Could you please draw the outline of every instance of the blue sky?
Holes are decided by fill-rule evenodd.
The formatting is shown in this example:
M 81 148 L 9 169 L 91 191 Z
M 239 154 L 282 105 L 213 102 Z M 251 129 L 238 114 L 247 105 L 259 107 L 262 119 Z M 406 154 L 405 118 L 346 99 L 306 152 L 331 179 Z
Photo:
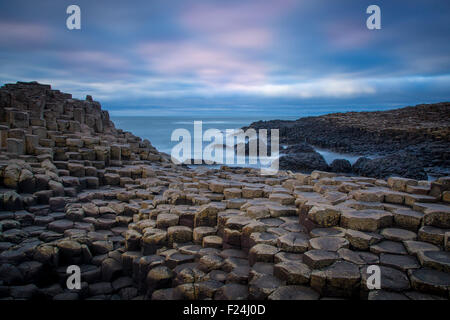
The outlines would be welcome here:
M 382 108 L 450 100 L 450 1 L 372 1 L 240 0 L 84 1 L 34 1 L 16 0 L 0 2 L 0 83 L 37 80 L 81 98 L 89 93 L 114 115 L 173 115 L 215 112 L 226 115 L 247 114 L 295 115 L 308 108 L 330 108 L 334 110 L 363 109 L 368 106 Z M 81 30 L 67 30 L 66 25 L 66 7 L 75 3 L 81 7 Z M 372 4 L 380 5 L 382 30 L 366 29 L 366 8 Z

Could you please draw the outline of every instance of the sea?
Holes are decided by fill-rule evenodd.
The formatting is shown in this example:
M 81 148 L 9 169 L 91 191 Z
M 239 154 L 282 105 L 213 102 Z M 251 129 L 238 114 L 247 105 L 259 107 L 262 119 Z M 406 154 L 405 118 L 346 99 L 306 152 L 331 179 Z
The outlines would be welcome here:
M 209 129 L 216 129 L 220 131 L 224 138 L 224 142 L 228 132 L 237 130 L 259 120 L 272 120 L 272 118 L 266 117 L 261 117 L 257 118 L 241 116 L 237 117 L 226 117 L 190 116 L 186 117 L 164 116 L 145 116 L 141 117 L 129 116 L 131 117 L 123 116 L 116 117 L 112 116 L 111 118 L 117 128 L 132 132 L 135 135 L 144 139 L 148 139 L 157 150 L 171 155 L 173 148 L 181 142 L 181 138 L 175 138 L 172 142 L 172 135 L 176 129 L 185 129 L 191 134 L 191 155 L 187 159 L 194 159 L 213 160 L 213 158 L 209 158 L 201 151 L 212 142 L 208 141 L 202 141 L 202 135 L 195 134 L 194 127 L 194 121 L 197 122 L 201 121 L 202 134 Z M 252 161 L 246 156 L 238 161 L 238 157 L 235 154 L 233 163 L 227 163 L 227 165 L 234 166 L 260 168 L 261 164 L 258 160 Z M 212 141 L 215 146 L 215 150 L 222 149 L 223 159 L 225 160 L 227 150 L 223 149 L 223 145 L 216 144 L 218 141 Z M 202 143 L 202 147 L 199 152 L 194 148 L 194 144 Z M 282 120 L 294 120 L 298 117 L 287 117 Z M 220 165 L 209 165 L 209 167 L 220 167 Z M 175 158 L 180 159 L 180 155 L 176 154 Z M 274 159 L 278 154 L 273 155 Z M 272 161 L 268 158 L 269 163 Z
M 271 115 L 244 116 L 246 115 L 226 116 L 178 116 L 116 116 L 112 115 L 111 118 L 117 128 L 132 132 L 135 135 L 144 139 L 148 139 L 157 150 L 171 155 L 173 147 L 179 144 L 180 140 L 171 141 L 172 133 L 177 129 L 186 129 L 191 135 L 192 159 L 200 159 L 202 154 L 194 153 L 194 146 L 195 141 L 201 141 L 201 137 L 196 136 L 194 141 L 194 121 L 202 121 L 202 133 L 209 129 L 217 129 L 221 131 L 225 137 L 227 129 L 239 129 L 259 120 L 272 120 L 276 119 L 283 120 L 294 120 L 300 118 L 300 116 L 284 116 L 278 117 Z M 359 155 L 354 155 L 337 153 L 330 150 L 316 148 L 316 151 L 320 153 L 328 164 L 337 159 L 347 159 L 353 164 L 359 157 Z M 260 163 L 255 164 L 251 164 L 247 157 L 244 163 L 236 166 L 249 167 L 260 167 Z M 211 142 L 202 142 L 203 148 Z M 280 146 L 280 154 L 282 154 L 283 146 Z M 308 116 L 312 114 L 306 114 L 303 116 Z M 328 113 L 327 111 L 320 114 Z

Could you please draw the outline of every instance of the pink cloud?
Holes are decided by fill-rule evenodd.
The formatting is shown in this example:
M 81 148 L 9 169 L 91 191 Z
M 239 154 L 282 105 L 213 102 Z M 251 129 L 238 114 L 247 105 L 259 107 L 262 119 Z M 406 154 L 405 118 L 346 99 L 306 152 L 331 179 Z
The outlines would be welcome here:
M 74 52 L 63 52 L 60 56 L 63 60 L 68 61 L 72 63 L 76 63 L 92 65 L 105 67 L 110 68 L 125 68 L 129 67 L 128 61 L 122 58 L 112 54 L 106 52 L 98 51 L 76 51 Z
M 10 43 L 18 44 L 35 43 L 39 43 L 47 41 L 51 35 L 51 31 L 49 27 L 39 24 L 28 23 L 14 22 L 0 22 L 0 40 L 3 44 Z
M 364 21 L 361 22 L 361 24 L 350 24 L 346 21 L 339 21 L 332 24 L 334 25 L 326 25 L 325 32 L 330 43 L 335 47 L 339 49 L 352 49 L 365 47 L 372 39 L 370 32 L 366 27 Z
M 236 30 L 230 32 L 226 32 L 218 35 L 214 37 L 214 41 L 220 45 L 229 47 L 244 48 L 256 48 L 254 49 L 263 48 L 269 46 L 272 42 L 272 32 L 267 29 L 261 28 L 250 28 L 246 29 Z
M 297 3 L 293 0 L 267 0 L 265 1 L 253 1 L 246 3 L 229 5 L 221 3 L 220 5 L 208 3 L 197 4 L 188 8 L 181 16 L 181 22 L 185 27 L 202 31 L 208 30 L 209 31 L 226 30 L 230 28 L 240 28 L 257 24 L 265 24 L 285 13 Z
M 237 81 L 241 83 L 262 81 L 265 77 L 267 69 L 264 64 L 248 59 L 247 57 L 238 55 L 229 50 L 196 44 L 179 42 L 168 42 L 164 43 L 149 43 L 143 44 L 138 47 L 138 52 L 141 56 L 149 65 L 149 69 L 163 74 L 175 76 L 180 75 L 186 76 L 187 75 L 193 76 L 199 80 L 211 83 L 221 83 L 231 81 Z

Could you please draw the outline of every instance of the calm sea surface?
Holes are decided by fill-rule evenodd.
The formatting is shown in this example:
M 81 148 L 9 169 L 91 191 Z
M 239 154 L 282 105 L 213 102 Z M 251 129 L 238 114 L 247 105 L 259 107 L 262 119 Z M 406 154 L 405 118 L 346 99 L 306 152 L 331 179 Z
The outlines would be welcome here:
M 112 119 L 116 127 L 130 132 L 144 139 L 148 139 L 159 151 L 170 154 L 172 147 L 179 143 L 176 141 L 171 141 L 172 132 L 177 129 L 187 129 L 191 134 L 193 140 L 194 130 L 194 121 L 202 121 L 202 126 L 203 132 L 212 128 L 217 129 L 223 132 L 228 129 L 238 129 L 248 125 L 254 121 L 263 120 L 271 120 L 271 118 L 258 118 L 260 119 L 241 117 L 219 117 L 221 118 L 189 117 L 151 117 L 147 116 L 143 117 L 126 117 L 122 116 L 118 117 L 113 116 Z M 299 117 L 292 117 L 290 118 L 284 118 L 284 120 L 294 120 Z M 204 145 L 209 144 L 206 141 Z
M 203 132 L 212 128 L 220 130 L 224 133 L 226 129 L 238 129 L 248 125 L 253 122 L 260 120 L 271 120 L 275 119 L 288 120 L 294 120 L 306 116 L 318 115 L 333 112 L 344 112 L 349 110 L 325 110 L 309 110 L 302 115 L 278 117 L 271 115 L 260 115 L 253 117 L 242 115 L 230 116 L 226 117 L 220 116 L 185 116 L 181 117 L 173 116 L 110 116 L 116 127 L 131 132 L 135 135 L 148 140 L 160 151 L 170 154 L 172 149 L 179 141 L 171 141 L 172 132 L 177 129 L 186 129 L 191 133 L 192 149 L 194 142 L 194 121 L 202 120 L 202 126 Z M 317 149 L 317 151 L 322 154 L 327 162 L 331 163 L 334 159 L 341 158 L 347 159 L 352 163 L 356 162 L 358 155 L 348 155 L 340 154 L 326 150 Z M 203 147 L 209 144 L 209 142 L 204 142 Z M 384 110 L 390 108 L 378 108 Z

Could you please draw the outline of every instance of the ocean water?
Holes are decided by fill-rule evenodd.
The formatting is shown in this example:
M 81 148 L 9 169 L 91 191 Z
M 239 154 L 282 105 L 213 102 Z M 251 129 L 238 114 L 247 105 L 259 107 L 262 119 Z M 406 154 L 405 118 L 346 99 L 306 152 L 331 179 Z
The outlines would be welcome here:
M 349 161 L 352 165 L 363 155 L 356 155 L 344 153 L 340 153 L 325 149 L 319 148 L 315 148 L 316 151 L 323 156 L 324 160 L 329 164 L 330 164 L 336 159 L 345 159 Z M 364 155 L 364 157 L 371 159 L 375 158 L 378 156 L 376 155 Z
M 239 129 L 252 123 L 259 120 L 271 120 L 271 117 L 261 117 L 257 118 L 243 117 L 175 117 L 171 116 L 167 117 L 149 117 L 151 116 L 137 117 L 113 116 L 111 117 L 116 127 L 132 133 L 144 139 L 148 139 L 160 152 L 164 152 L 170 155 L 173 147 L 179 143 L 179 141 L 171 141 L 172 133 L 177 129 L 185 129 L 189 131 L 191 135 L 191 145 L 193 150 L 195 141 L 201 141 L 201 136 L 194 134 L 194 121 L 202 121 L 202 133 L 209 129 L 216 129 L 220 130 L 225 138 L 226 130 L 234 130 Z M 294 120 L 299 117 L 286 117 L 282 120 Z M 193 158 L 200 158 L 200 154 L 193 153 Z M 211 142 L 203 142 L 204 147 Z
M 132 132 L 135 135 L 148 140 L 160 151 L 170 155 L 173 147 L 179 143 L 179 141 L 171 141 L 171 137 L 174 130 L 179 129 L 186 129 L 191 133 L 192 158 L 201 158 L 201 153 L 199 154 L 194 152 L 194 145 L 195 141 L 201 141 L 201 137 L 196 136 L 194 141 L 194 121 L 202 121 L 202 133 L 209 129 L 217 129 L 221 131 L 225 137 L 226 129 L 239 129 L 256 121 L 277 119 L 284 120 L 294 120 L 301 117 L 297 115 L 279 117 L 271 115 L 259 115 L 252 116 L 239 115 L 233 116 L 149 116 L 116 116 L 112 115 L 111 118 L 117 128 Z M 326 162 L 330 164 L 335 159 L 348 159 L 352 164 L 360 157 L 357 155 L 341 154 L 329 150 L 321 149 L 316 149 L 319 153 L 323 155 Z M 300 116 L 307 116 L 324 114 L 332 112 L 344 112 L 350 110 L 310 110 Z M 245 159 L 246 164 L 240 166 L 255 167 L 259 167 L 259 164 L 255 165 L 249 164 L 248 158 Z M 210 143 L 211 142 L 203 142 L 203 148 Z M 368 111 L 377 110 L 371 107 Z M 384 110 L 389 108 L 378 108 Z M 282 153 L 282 146 L 280 146 L 281 151 Z

